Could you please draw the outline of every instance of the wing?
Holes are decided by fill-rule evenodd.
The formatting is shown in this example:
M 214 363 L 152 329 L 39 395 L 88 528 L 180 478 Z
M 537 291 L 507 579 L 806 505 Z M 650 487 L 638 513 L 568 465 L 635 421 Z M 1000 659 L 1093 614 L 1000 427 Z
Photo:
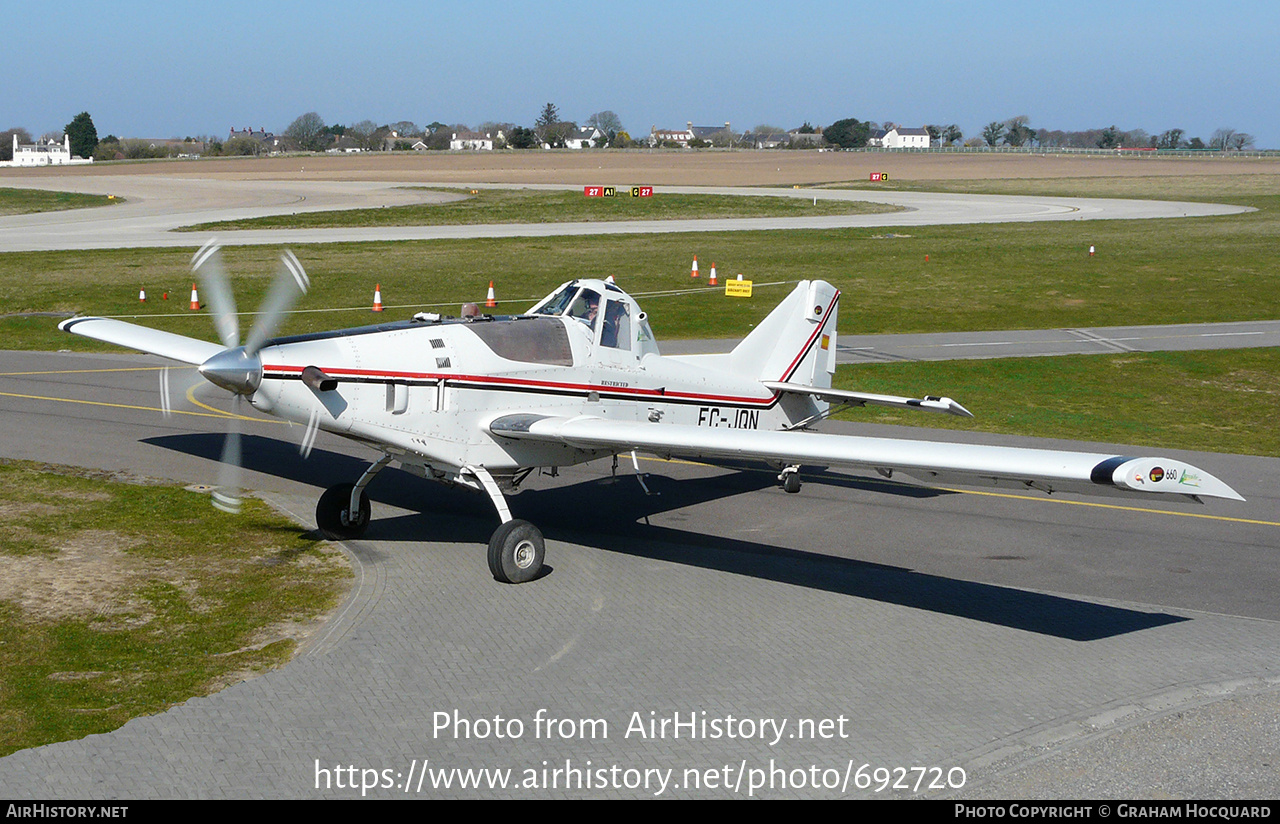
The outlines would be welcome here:
M 520 414 L 498 417 L 488 428 L 495 436 L 563 444 L 586 450 L 641 451 L 667 457 L 702 459 L 755 459 L 778 463 L 875 469 L 886 475 L 896 471 L 925 480 L 1038 489 L 1048 492 L 1072 491 L 1090 494 L 1125 492 L 1160 492 L 1244 500 L 1237 492 L 1211 474 L 1179 460 L 1156 457 L 1132 457 L 1036 449 L 863 437 L 799 431 L 762 431 L 613 421 L 587 416 L 571 418 Z
M 217 344 L 107 318 L 95 317 L 76 317 L 59 323 L 59 329 L 94 339 L 158 355 L 189 364 L 198 365 L 224 350 Z

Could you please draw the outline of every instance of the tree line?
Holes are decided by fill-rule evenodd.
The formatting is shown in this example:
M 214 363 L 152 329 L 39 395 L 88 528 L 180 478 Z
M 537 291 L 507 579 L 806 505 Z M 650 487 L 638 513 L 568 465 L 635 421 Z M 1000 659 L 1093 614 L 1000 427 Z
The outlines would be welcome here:
M 438 121 L 422 126 L 409 120 L 379 125 L 367 119 L 349 125 L 329 124 L 315 111 L 298 116 L 284 131 L 281 145 L 267 145 L 265 132 L 230 134 L 226 140 L 205 136 L 166 141 L 124 139 L 111 135 L 99 140 L 89 112 L 80 112 L 65 128 L 73 155 L 97 160 L 140 159 L 195 154 L 231 156 L 264 154 L 279 151 L 318 151 L 347 148 L 363 151 L 410 150 L 420 142 L 431 150 L 448 150 L 453 134 L 472 131 L 492 136 L 495 148 L 525 149 L 562 147 L 579 129 L 578 123 L 561 118 L 557 105 L 547 102 L 530 128 L 509 122 L 484 122 L 472 129 L 462 123 L 448 124 Z M 926 124 L 931 146 L 1001 147 L 1020 148 L 1144 149 L 1230 151 L 1253 150 L 1256 140 L 1251 134 L 1227 127 L 1216 129 L 1207 141 L 1175 127 L 1153 135 L 1142 129 L 1122 130 L 1115 126 L 1073 131 L 1031 128 L 1029 116 L 1021 115 L 1001 121 L 993 121 L 967 140 L 957 124 Z M 822 129 L 807 122 L 796 132 L 822 136 L 797 143 L 805 147 L 823 145 L 853 149 L 867 147 L 876 133 L 895 126 L 845 117 Z M 591 115 L 584 124 L 599 131 L 598 147 L 627 148 L 648 145 L 647 136 L 633 140 L 614 111 L 604 110 Z M 13 135 L 26 145 L 35 142 L 25 129 L 12 128 L 0 133 L 0 160 L 12 160 Z M 689 141 L 694 146 L 741 146 L 743 135 L 726 129 L 709 139 Z M 757 135 L 783 132 L 764 123 L 752 131 Z M 61 141 L 61 133 L 41 137 Z
M 1121 130 L 1115 125 L 1100 128 L 1075 131 L 1032 129 L 1025 114 L 1003 121 L 993 121 L 983 128 L 980 139 L 975 138 L 964 145 L 1052 148 L 1118 149 L 1122 148 L 1141 149 L 1231 151 L 1249 150 L 1255 148 L 1255 138 L 1250 134 L 1226 127 L 1215 130 L 1207 142 L 1198 136 L 1188 138 L 1182 128 L 1168 129 L 1158 134 L 1150 134 L 1143 129 Z

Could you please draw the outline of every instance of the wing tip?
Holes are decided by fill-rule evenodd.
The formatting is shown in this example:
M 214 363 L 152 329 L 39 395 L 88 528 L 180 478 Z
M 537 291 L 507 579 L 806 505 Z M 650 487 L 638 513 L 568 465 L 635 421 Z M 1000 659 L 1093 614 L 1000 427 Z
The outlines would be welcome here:
M 1193 497 L 1212 497 L 1230 500 L 1245 501 L 1246 499 L 1226 483 L 1204 470 L 1180 460 L 1157 457 L 1144 457 L 1138 458 L 1117 456 L 1103 461 L 1094 467 L 1091 478 L 1094 483 L 1100 483 L 1140 492 L 1172 493 Z

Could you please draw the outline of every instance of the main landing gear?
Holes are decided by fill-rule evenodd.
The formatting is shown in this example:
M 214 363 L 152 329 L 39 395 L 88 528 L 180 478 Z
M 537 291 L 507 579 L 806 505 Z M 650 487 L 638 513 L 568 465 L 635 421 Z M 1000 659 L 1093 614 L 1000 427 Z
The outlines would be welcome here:
M 371 509 L 368 497 L 364 490 L 375 476 L 393 460 L 392 455 L 386 455 L 370 466 L 355 484 L 343 483 L 330 487 L 320 498 L 317 504 L 316 515 L 317 526 L 323 535 L 329 540 L 343 540 L 357 538 L 364 533 L 370 521 Z
M 801 488 L 801 479 L 799 473 L 800 466 L 796 465 L 784 467 L 778 478 L 785 492 L 794 494 L 799 492 Z
M 505 497 L 491 474 L 482 466 L 465 466 L 462 471 L 462 475 L 470 475 L 489 496 L 503 522 L 491 537 L 488 549 L 488 559 L 490 570 L 496 580 L 505 583 L 518 584 L 533 580 L 541 575 L 545 554 L 544 540 L 541 531 L 530 522 L 513 518 L 506 503 Z
M 460 475 L 460 481 L 487 492 L 503 522 L 490 538 L 488 549 L 488 564 L 494 579 L 504 583 L 518 584 L 533 580 L 542 574 L 545 556 L 544 538 L 539 529 L 528 521 L 513 518 L 498 484 L 484 467 L 466 466 Z M 329 488 L 319 499 L 316 510 L 316 522 L 321 533 L 330 540 L 356 539 L 364 533 L 370 521 L 371 509 L 365 489 L 376 474 L 392 462 L 392 456 L 386 455 L 368 468 L 355 484 L 343 483 Z
M 488 564 L 495 580 L 505 583 L 517 584 L 532 580 L 540 575 L 545 557 L 545 547 L 542 533 L 531 523 L 517 518 L 503 523 L 492 535 L 488 549 Z

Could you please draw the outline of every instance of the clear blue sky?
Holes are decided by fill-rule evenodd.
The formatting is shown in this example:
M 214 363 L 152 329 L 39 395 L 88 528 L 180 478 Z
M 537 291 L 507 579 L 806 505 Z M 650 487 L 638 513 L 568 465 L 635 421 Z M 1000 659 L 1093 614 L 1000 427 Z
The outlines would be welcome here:
M 23 127 L 36 135 L 62 129 L 80 110 L 90 111 L 100 136 L 174 137 L 205 134 L 224 137 L 232 126 L 282 131 L 299 114 L 315 110 L 329 123 L 414 121 L 476 124 L 490 120 L 532 125 L 544 103 L 555 102 L 563 118 L 582 121 L 595 111 L 614 110 L 634 136 L 661 127 L 732 122 L 734 127 L 824 125 L 846 117 L 910 125 L 958 123 L 969 137 L 990 121 L 1028 114 L 1032 128 L 1075 130 L 1114 125 L 1156 133 L 1175 126 L 1204 139 L 1223 126 L 1254 134 L 1260 148 L 1280 148 L 1280 3 L 1251 1 L 1228 3 L 1131 0 L 1058 2 L 815 2 L 811 0 L 584 2 L 376 2 L 148 3 L 60 2 L 17 7 L 5 15 L 5 87 L 0 93 L 0 128 Z

